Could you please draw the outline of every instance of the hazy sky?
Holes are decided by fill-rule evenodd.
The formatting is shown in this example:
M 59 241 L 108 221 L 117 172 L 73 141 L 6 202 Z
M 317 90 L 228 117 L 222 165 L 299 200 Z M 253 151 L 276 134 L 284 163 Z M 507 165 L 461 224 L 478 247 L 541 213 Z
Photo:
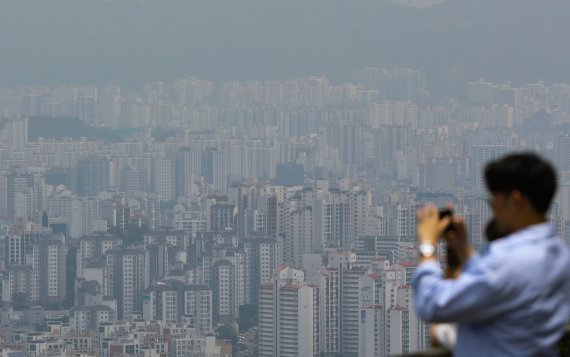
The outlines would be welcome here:
M 523 81 L 540 79 L 570 82 L 570 49 L 567 45 L 569 29 L 570 7 L 567 0 L 448 0 L 439 5 L 422 10 L 396 5 L 386 0 L 116 0 L 0 0 L 0 83 L 52 84 L 59 83 L 83 83 L 116 81 L 135 84 L 158 79 L 167 80 L 192 75 L 213 79 L 280 78 L 308 74 L 322 74 L 341 79 L 350 69 L 366 66 L 409 66 L 426 71 L 431 83 L 458 83 L 482 77 L 498 81 L 508 79 Z

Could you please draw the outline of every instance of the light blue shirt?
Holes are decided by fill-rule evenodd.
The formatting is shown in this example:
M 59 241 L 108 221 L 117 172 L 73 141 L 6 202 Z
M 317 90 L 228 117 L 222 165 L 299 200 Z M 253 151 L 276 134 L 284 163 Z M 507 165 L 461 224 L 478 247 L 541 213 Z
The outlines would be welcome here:
M 458 338 L 454 356 L 557 356 L 556 346 L 560 339 L 570 315 L 570 252 L 566 245 L 557 237 L 551 224 L 545 223 L 528 227 L 491 243 L 482 255 L 471 257 L 458 280 L 443 280 L 440 266 L 434 262 L 426 262 L 417 267 L 413 280 L 415 310 L 422 319 L 432 322 L 458 322 Z

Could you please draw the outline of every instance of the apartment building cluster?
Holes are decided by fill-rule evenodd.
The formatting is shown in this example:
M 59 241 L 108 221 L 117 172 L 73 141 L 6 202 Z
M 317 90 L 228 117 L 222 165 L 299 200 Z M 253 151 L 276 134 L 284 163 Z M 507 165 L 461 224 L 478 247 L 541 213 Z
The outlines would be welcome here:
M 83 357 L 94 356 L 131 356 L 152 357 L 177 356 L 232 357 L 231 343 L 226 340 L 218 340 L 213 336 L 202 336 L 196 333 L 194 329 L 182 324 L 174 325 L 140 319 L 133 319 L 128 321 L 110 322 L 98 321 L 94 330 L 91 326 L 85 325 L 86 321 L 93 321 L 91 315 L 87 309 L 75 311 L 67 322 L 61 315 L 35 314 L 29 321 L 41 320 L 46 322 L 41 331 L 32 331 L 21 329 L 15 329 L 3 330 L 2 339 L 0 343 L 3 355 L 8 356 L 79 356 Z
M 69 237 L 60 219 L 53 222 L 46 211 L 42 216 L 42 226 L 20 217 L 21 224 L 9 226 L 3 239 L 5 250 L 2 297 L 5 314 L 4 324 L 10 325 L 18 314 L 12 310 L 40 305 L 45 309 L 64 308 L 79 321 L 82 330 L 97 330 L 100 323 L 112 323 L 137 319 L 165 324 L 187 326 L 198 337 L 215 335 L 217 326 L 238 321 L 242 305 L 259 306 L 259 324 L 257 329 L 260 354 L 264 345 L 277 346 L 287 328 L 301 332 L 289 341 L 290 346 L 306 346 L 292 341 L 302 336 L 315 355 L 388 355 L 421 349 L 430 343 L 423 323 L 417 319 L 411 305 L 410 281 L 417 257 L 415 242 L 415 209 L 425 202 L 445 202 L 454 198 L 448 194 L 418 194 L 402 188 L 374 197 L 371 190 L 346 179 L 336 181 L 316 180 L 313 186 L 235 185 L 228 188 L 228 195 L 202 195 L 189 202 L 182 202 L 162 213 L 170 217 L 170 225 L 154 230 L 141 230 L 134 241 L 128 237 L 134 226 L 127 226 L 124 235 L 121 220 L 107 221 L 100 230 L 78 238 Z M 464 197 L 455 200 L 457 208 L 475 227 L 483 221 L 478 207 L 485 207 L 483 198 Z M 280 317 L 269 313 L 297 314 L 298 318 L 311 316 L 309 335 L 307 326 L 265 326 L 263 320 L 282 321 Z M 282 356 L 293 356 L 303 352 L 283 346 Z M 294 299 L 283 306 L 279 301 L 283 293 Z M 277 350 L 266 350 L 265 355 L 273 355 Z
M 428 325 L 416 317 L 412 307 L 411 288 L 409 280 L 415 267 L 415 263 L 407 262 L 393 264 L 381 257 L 371 260 L 367 266 L 358 266 L 356 256 L 353 252 L 342 251 L 329 254 L 327 267 L 319 271 L 312 271 L 310 260 L 317 257 L 307 257 L 307 266 L 303 271 L 286 267 L 277 269 L 274 279 L 261 285 L 259 295 L 258 356 L 283 356 L 316 355 L 370 356 L 398 355 L 426 348 L 430 345 Z M 312 277 L 306 276 L 304 270 Z
M 116 354 L 185 356 L 172 336 L 193 336 L 180 345 L 197 346 L 197 357 L 228 350 L 217 337 L 218 327 L 235 324 L 244 305 L 258 306 L 258 326 L 248 334 L 257 338 L 256 348 L 242 347 L 241 355 L 286 356 L 371 356 L 398 354 L 423 348 L 430 342 L 424 323 L 417 319 L 410 304 L 410 280 L 417 257 L 415 211 L 428 201 L 441 206 L 451 203 L 467 222 L 470 238 L 477 248 L 486 244 L 482 229 L 491 216 L 480 171 L 487 161 L 516 150 L 535 150 L 552 160 L 560 171 L 560 190 L 550 215 L 562 238 L 570 242 L 570 85 L 537 83 L 519 87 L 478 81 L 468 83 L 465 99 L 430 94 L 424 74 L 412 69 L 363 68 L 347 75 L 347 82 L 335 82 L 319 75 L 280 81 L 231 81 L 218 83 L 194 77 L 145 85 L 141 92 L 116 86 L 0 87 L 0 262 L 2 289 L 1 337 L 23 352 L 23 341 L 56 341 L 42 344 L 70 349 L 65 334 L 99 334 L 101 326 L 130 326 L 123 340 L 136 341 Z M 93 129 L 105 127 L 122 138 L 50 137 L 37 134 L 37 123 L 65 116 L 74 116 Z M 55 309 L 65 317 L 58 334 L 33 325 L 50 319 L 27 316 Z M 151 348 L 136 330 L 140 324 L 160 330 Z M 111 348 L 96 337 L 89 353 L 100 356 Z M 13 334 L 19 329 L 32 335 Z

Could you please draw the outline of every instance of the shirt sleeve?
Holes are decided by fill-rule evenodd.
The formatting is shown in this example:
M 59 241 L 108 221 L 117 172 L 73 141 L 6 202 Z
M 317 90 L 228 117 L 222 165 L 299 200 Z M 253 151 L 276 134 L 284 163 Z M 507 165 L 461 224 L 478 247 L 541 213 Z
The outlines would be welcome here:
M 413 278 L 413 283 L 414 302 L 417 314 L 426 321 L 439 322 L 469 322 L 484 321 L 494 317 L 509 308 L 503 301 L 501 289 L 497 288 L 500 284 L 500 272 L 483 269 L 466 269 L 457 280 L 444 280 L 440 268 L 436 262 L 425 262 L 418 267 Z M 473 261 L 471 265 L 479 262 Z

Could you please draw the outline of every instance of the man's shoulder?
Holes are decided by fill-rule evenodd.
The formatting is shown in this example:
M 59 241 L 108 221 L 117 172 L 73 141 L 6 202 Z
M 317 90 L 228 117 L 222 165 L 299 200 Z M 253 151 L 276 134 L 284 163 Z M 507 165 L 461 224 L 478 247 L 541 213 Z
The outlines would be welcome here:
M 521 229 L 503 238 L 497 240 L 491 243 L 488 251 L 491 256 L 501 256 L 505 255 L 514 256 L 513 252 L 524 252 L 543 249 L 547 247 L 558 246 L 562 249 L 565 245 L 557 235 L 553 225 L 549 223 L 541 223 Z
M 472 270 L 488 270 L 505 269 L 511 267 L 519 269 L 523 266 L 529 266 L 535 264 L 542 264 L 545 260 L 554 259 L 561 264 L 568 264 L 570 267 L 570 248 L 562 241 L 557 237 L 548 237 L 550 238 L 537 239 L 532 241 L 528 240 L 524 242 L 503 242 L 509 244 L 496 244 L 492 245 L 484 252 L 475 256 L 469 265 Z
M 541 279 L 549 280 L 557 276 L 565 276 L 570 269 L 570 248 L 562 241 L 557 237 L 553 236 L 547 238 L 528 241 L 523 244 L 518 244 L 510 245 L 504 249 L 498 249 L 492 250 L 486 255 L 482 256 L 478 262 L 477 267 L 481 272 L 490 272 L 502 277 L 502 281 L 512 284 L 517 281 L 521 284 L 529 284 L 538 283 Z
M 497 245 L 490 250 L 486 258 L 490 260 L 497 260 L 509 265 L 514 262 L 523 261 L 529 262 L 529 258 L 531 260 L 545 258 L 549 255 L 555 255 L 557 259 L 570 260 L 570 249 L 559 237 L 555 236 L 549 237 L 540 237 L 536 239 L 528 239 L 517 242 L 511 239 L 510 244 Z

